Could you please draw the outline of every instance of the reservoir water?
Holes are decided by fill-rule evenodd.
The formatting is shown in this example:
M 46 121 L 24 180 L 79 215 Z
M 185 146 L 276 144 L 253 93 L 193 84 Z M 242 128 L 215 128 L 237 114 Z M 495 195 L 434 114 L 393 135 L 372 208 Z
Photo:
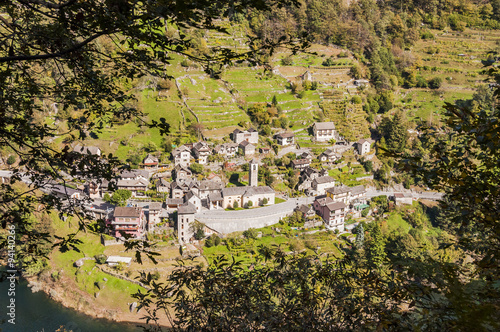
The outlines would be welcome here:
M 72 309 L 66 308 L 49 298 L 45 293 L 41 292 L 32 293 L 28 287 L 26 281 L 22 281 L 16 285 L 15 304 L 16 316 L 15 325 L 8 322 L 9 317 L 7 315 L 10 298 L 8 295 L 9 283 L 7 279 L 6 281 L 0 282 L 0 332 L 52 332 L 58 330 L 61 326 L 65 327 L 67 331 L 82 332 L 131 332 L 142 331 L 142 329 L 133 324 L 118 323 L 102 319 L 97 319 L 80 313 Z

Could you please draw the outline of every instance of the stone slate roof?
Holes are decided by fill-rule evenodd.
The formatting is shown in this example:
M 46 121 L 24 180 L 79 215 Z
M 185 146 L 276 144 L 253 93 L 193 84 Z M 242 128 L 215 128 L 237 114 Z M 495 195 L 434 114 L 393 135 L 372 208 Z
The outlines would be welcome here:
M 223 188 L 222 191 L 222 195 L 223 197 L 228 196 L 238 196 L 242 195 L 248 197 L 254 195 L 265 194 L 269 194 L 274 193 L 274 190 L 267 186 L 251 187 L 253 186 L 244 186 L 240 187 L 233 187 Z
M 186 191 L 192 188 L 197 188 L 199 187 L 199 183 L 197 181 L 190 179 L 187 179 L 183 180 L 177 180 L 171 183 L 171 189 L 173 190 L 178 188 L 184 191 Z
M 143 163 L 146 165 L 153 164 L 158 164 L 159 161 L 158 158 L 150 154 L 149 154 L 143 159 Z M 151 161 L 148 161 L 149 160 Z
M 243 141 L 238 145 L 241 147 L 246 148 L 248 146 L 252 146 L 254 145 L 247 141 Z
M 202 190 L 221 190 L 224 188 L 224 184 L 223 183 L 219 181 L 203 180 L 200 182 L 199 189 Z
M 170 185 L 170 183 L 164 178 L 159 178 L 157 181 L 156 185 L 159 186 L 165 187 L 169 187 Z
M 310 160 L 308 159 L 295 159 L 297 160 L 292 160 L 292 164 L 295 166 L 299 165 L 303 165 L 310 164 Z
M 152 210 L 160 210 L 162 209 L 162 205 L 164 205 L 160 202 L 153 202 L 149 204 L 149 208 L 150 212 Z
M 358 185 L 360 186 L 350 187 L 344 186 L 334 187 L 326 190 L 328 192 L 334 195 L 344 194 L 349 192 L 353 195 L 357 195 L 362 193 L 366 191 L 363 185 Z
M 88 153 L 96 155 L 97 154 L 99 154 L 100 150 L 98 147 L 92 146 L 83 146 L 79 144 L 75 146 L 73 150 L 74 151 L 81 154 L 88 154 Z
M 118 180 L 117 185 L 119 187 L 128 187 L 145 186 L 147 187 L 149 183 L 147 180 L 141 178 L 136 180 L 124 180 L 122 179 Z
M 333 200 L 329 197 L 323 195 L 321 196 L 317 196 L 315 200 L 320 206 L 325 206 L 325 205 L 333 202 Z
M 332 122 L 317 122 L 313 125 L 315 125 L 316 129 L 321 130 L 334 130 L 335 128 L 335 124 Z
M 335 153 L 335 151 L 331 149 L 329 149 L 325 150 L 322 154 L 323 154 L 327 156 L 334 155 Z
M 305 204 L 303 204 L 296 208 L 296 210 L 297 210 L 303 213 L 303 214 L 307 214 L 311 209 L 312 208 Z
M 178 207 L 178 214 L 195 214 L 196 212 L 196 208 L 193 204 L 188 202 Z
M 144 170 L 122 170 L 124 171 L 120 172 L 119 177 L 123 179 L 124 178 L 136 178 L 140 176 L 144 177 L 145 179 L 149 179 L 150 175 L 148 171 Z
M 296 136 L 293 134 L 295 133 L 289 132 L 283 132 L 285 133 L 280 133 L 276 135 L 276 137 L 283 138 L 288 138 Z
M 185 151 L 191 153 L 191 148 L 190 150 L 187 146 L 183 145 L 173 150 L 172 153 L 173 156 L 180 154 L 180 153 Z
M 180 205 L 184 203 L 184 199 L 182 198 L 170 198 L 166 199 L 166 204 L 169 205 Z
M 329 176 L 324 176 L 314 179 L 318 185 L 319 184 L 329 183 L 336 182 L 334 181 L 336 180 Z
M 344 209 L 346 208 L 346 204 L 342 202 L 331 202 L 326 204 L 327 209 L 331 211 L 335 211 L 337 210 Z
M 204 150 L 209 151 L 207 150 L 211 150 L 210 149 L 207 143 L 203 141 L 201 141 L 194 144 L 193 148 L 199 151 Z
M 80 193 L 81 195 L 81 191 L 71 188 L 61 185 L 57 184 L 53 184 L 49 186 L 51 193 L 57 193 L 70 196 L 76 193 Z
M 365 144 L 363 143 L 368 142 L 369 144 L 370 141 L 366 139 L 361 139 L 356 143 L 361 144 Z
M 140 217 L 142 209 L 137 207 L 116 207 L 114 211 L 114 217 L 131 217 L 136 218 Z
M 257 130 L 252 127 L 248 129 L 248 132 L 251 132 L 249 133 L 253 132 L 257 132 Z
M 212 193 L 209 193 L 208 197 L 209 201 L 213 202 L 216 201 L 221 201 L 223 200 L 222 196 L 220 192 L 216 192 Z

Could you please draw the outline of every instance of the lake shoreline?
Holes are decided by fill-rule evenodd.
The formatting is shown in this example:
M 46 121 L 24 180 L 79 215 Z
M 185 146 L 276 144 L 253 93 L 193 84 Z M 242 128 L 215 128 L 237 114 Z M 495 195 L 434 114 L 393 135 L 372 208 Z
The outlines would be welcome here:
M 93 297 L 89 294 L 79 289 L 71 278 L 63 276 L 60 280 L 56 282 L 40 275 L 38 276 L 23 277 L 28 283 L 28 287 L 33 293 L 41 291 L 46 294 L 49 299 L 58 303 L 65 307 L 76 311 L 92 318 L 106 320 L 113 322 L 127 324 L 133 324 L 137 326 L 145 326 L 147 325 L 144 319 L 140 319 L 144 316 L 144 312 L 133 312 L 121 310 L 113 308 L 107 308 L 97 304 Z M 168 328 L 168 321 L 160 321 L 163 327 Z

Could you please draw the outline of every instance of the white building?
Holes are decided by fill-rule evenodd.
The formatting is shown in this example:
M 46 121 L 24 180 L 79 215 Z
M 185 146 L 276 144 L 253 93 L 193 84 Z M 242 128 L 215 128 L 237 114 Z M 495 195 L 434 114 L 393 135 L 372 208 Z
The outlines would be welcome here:
M 280 133 L 275 136 L 277 141 L 277 144 L 283 146 L 293 145 L 295 142 L 295 136 L 293 133 L 289 132 L 283 132 L 285 133 Z
M 318 177 L 313 180 L 312 181 L 312 188 L 316 193 L 318 195 L 323 195 L 325 194 L 327 189 L 335 186 L 335 179 L 329 176 L 320 176 L 322 177 Z
M 360 139 L 356 144 L 359 155 L 364 155 L 370 152 L 371 141 L 364 139 Z
M 337 133 L 335 129 L 335 124 L 332 122 L 316 122 L 313 126 L 313 131 L 315 140 L 321 142 L 327 142 L 332 139 L 338 139 L 338 137 Z
M 191 150 L 187 147 L 183 145 L 178 148 L 174 149 L 172 152 L 172 157 L 176 166 L 178 165 L 189 166 L 191 159 Z
M 193 152 L 199 164 L 205 164 L 208 162 L 208 158 L 211 154 L 211 150 L 207 143 L 203 141 L 194 144 L 193 148 Z
M 195 221 L 195 217 L 196 209 L 194 205 L 190 203 L 186 203 L 178 207 L 177 214 L 177 223 L 178 239 L 181 244 L 186 243 L 190 241 L 194 234 L 193 232 L 192 225 Z
M 236 201 L 238 207 L 249 207 L 249 202 L 252 201 L 251 206 L 255 207 L 260 206 L 274 204 L 275 198 L 275 194 L 274 190 L 267 186 L 254 187 L 250 186 L 244 186 L 240 187 L 230 187 L 222 189 L 222 208 L 233 208 Z

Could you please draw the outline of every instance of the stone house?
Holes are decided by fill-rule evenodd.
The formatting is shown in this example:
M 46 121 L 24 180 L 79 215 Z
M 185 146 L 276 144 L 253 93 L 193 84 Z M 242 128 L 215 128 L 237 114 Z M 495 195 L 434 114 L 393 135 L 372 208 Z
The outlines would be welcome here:
M 366 203 L 366 188 L 362 185 L 353 187 L 341 186 L 331 188 L 327 190 L 327 196 L 331 198 L 334 202 L 342 202 L 346 204 L 350 204 L 353 205 Z
M 224 143 L 219 145 L 214 148 L 214 152 L 220 155 L 222 155 L 226 157 L 235 157 L 238 151 L 238 144 L 236 143 Z
M 204 180 L 200 181 L 198 192 L 201 199 L 205 199 L 208 198 L 209 194 L 214 193 L 220 193 L 221 191 L 224 187 L 224 183 L 220 181 L 207 180 Z
M 316 122 L 313 126 L 313 131 L 315 140 L 321 142 L 327 142 L 332 139 L 338 139 L 338 137 L 337 133 L 335 129 L 335 124 L 332 122 Z
M 327 149 L 318 157 L 319 161 L 324 162 L 334 162 L 341 158 L 340 157 L 335 151 L 331 149 Z
M 133 169 L 135 170 L 126 170 L 122 171 L 119 175 L 119 178 L 123 180 L 137 180 L 142 179 L 149 180 L 150 176 L 149 172 L 145 170 Z
M 102 198 L 101 184 L 99 182 L 95 181 L 87 181 L 85 184 L 85 190 L 84 188 L 85 193 L 89 196 L 89 198 L 95 199 L 93 198 Z
M 289 132 L 283 132 L 285 133 L 280 133 L 275 136 L 276 138 L 277 144 L 283 146 L 293 145 L 295 142 L 295 136 L 293 133 Z
M 142 237 L 145 231 L 145 226 L 146 226 L 143 209 L 139 207 L 116 207 L 114 211 L 113 218 L 111 222 L 112 229 L 114 237 L 121 237 L 121 232 L 125 233 L 133 237 L 138 238 Z
M 50 194 L 59 198 L 65 199 L 69 199 L 78 200 L 83 198 L 83 193 L 82 191 L 67 187 L 62 185 L 56 184 L 52 184 L 47 187 Z
M 394 193 L 393 199 L 394 199 L 396 205 L 400 205 L 404 204 L 411 205 L 413 204 L 413 197 L 411 193 Z
M 304 152 L 297 154 L 296 155 L 297 159 L 308 159 L 311 163 L 314 158 L 314 156 L 311 152 L 307 151 L 304 151 Z
M 144 168 L 149 170 L 153 170 L 158 168 L 159 161 L 157 157 L 150 154 L 148 154 L 143 160 L 143 164 Z
M 165 205 L 167 212 L 172 212 L 177 211 L 177 210 L 179 206 L 184 204 L 184 199 L 182 198 L 167 198 L 165 201 Z
M 175 166 L 180 165 L 182 165 L 186 167 L 190 165 L 191 159 L 191 149 L 184 145 L 181 146 L 173 150 L 171 155 Z
M 313 207 L 309 205 L 303 204 L 295 208 L 295 211 L 299 211 L 306 220 L 308 219 L 315 218 L 313 217 L 317 214 L 316 213 Z
M 234 143 L 239 144 L 244 141 L 246 141 L 253 144 L 258 144 L 258 142 L 259 136 L 258 131 L 253 128 L 251 128 L 246 131 L 242 131 L 239 129 L 235 129 L 232 134 L 232 138 L 234 142 Z
M 199 183 L 196 181 L 188 178 L 188 179 L 181 180 L 181 179 L 173 181 L 171 184 L 170 190 L 171 198 L 181 198 L 188 192 L 192 190 L 196 192 L 198 191 Z
M 198 163 L 203 165 L 208 163 L 208 158 L 211 154 L 211 150 L 207 142 L 202 141 L 194 144 L 192 150 L 195 156 Z
M 333 201 L 330 197 L 324 196 L 316 198 L 313 204 L 314 208 L 319 216 L 321 216 L 327 228 L 333 230 L 337 229 L 340 231 L 344 231 L 344 226 L 345 218 L 347 211 L 347 207 L 345 203 L 341 202 L 337 202 Z
M 231 208 L 234 206 L 234 202 L 237 202 L 238 207 L 248 207 L 248 202 L 252 201 L 252 206 L 258 206 L 274 204 L 275 196 L 274 190 L 267 186 L 254 187 L 252 186 L 243 186 L 241 187 L 229 187 L 223 189 L 221 195 L 223 200 L 222 205 L 223 208 Z M 268 200 L 266 204 L 264 204 L 264 200 Z
M 223 202 L 222 191 L 219 192 L 209 193 L 207 200 L 208 207 L 210 210 L 222 208 L 223 204 Z
M 292 167 L 293 169 L 297 169 L 301 170 L 306 168 L 310 166 L 311 162 L 309 159 L 296 159 L 291 161 Z
M 149 181 L 142 178 L 138 178 L 140 179 L 134 180 L 136 179 L 128 180 L 121 179 L 117 181 L 117 188 L 126 190 L 131 191 L 133 197 L 145 196 L 145 191 L 148 191 Z
M 254 145 L 248 141 L 241 141 L 243 142 L 239 143 L 239 149 L 241 150 L 241 154 L 245 156 L 250 156 L 255 154 L 255 145 Z
M 156 188 L 157 192 L 165 193 L 169 194 L 170 190 L 170 182 L 167 181 L 166 178 L 165 178 L 161 177 L 163 178 L 158 178 L 156 182 Z
M 172 173 L 172 178 L 175 180 L 182 180 L 186 179 L 191 178 L 192 174 L 192 172 L 189 168 L 185 166 L 180 164 L 175 167 Z
M 316 195 L 325 195 L 327 189 L 335 186 L 335 181 L 332 177 L 328 176 L 322 176 L 315 178 L 312 182 L 312 189 L 315 191 Z
M 160 217 L 162 212 L 162 208 L 163 204 L 160 202 L 153 202 L 149 204 L 148 219 L 148 228 L 151 232 L 157 224 L 161 222 L 161 218 Z
M 360 139 L 356 144 L 359 155 L 364 155 L 370 152 L 370 148 L 371 144 L 369 140 L 364 139 Z
M 186 203 L 178 207 L 177 216 L 177 225 L 178 239 L 181 244 L 186 243 L 190 241 L 194 234 L 193 232 L 192 225 L 195 221 L 196 207 L 190 203 Z
M 196 211 L 197 213 L 201 212 L 202 206 L 202 201 L 200 197 L 192 190 L 191 189 L 184 197 L 185 203 L 189 203 L 196 207 Z

